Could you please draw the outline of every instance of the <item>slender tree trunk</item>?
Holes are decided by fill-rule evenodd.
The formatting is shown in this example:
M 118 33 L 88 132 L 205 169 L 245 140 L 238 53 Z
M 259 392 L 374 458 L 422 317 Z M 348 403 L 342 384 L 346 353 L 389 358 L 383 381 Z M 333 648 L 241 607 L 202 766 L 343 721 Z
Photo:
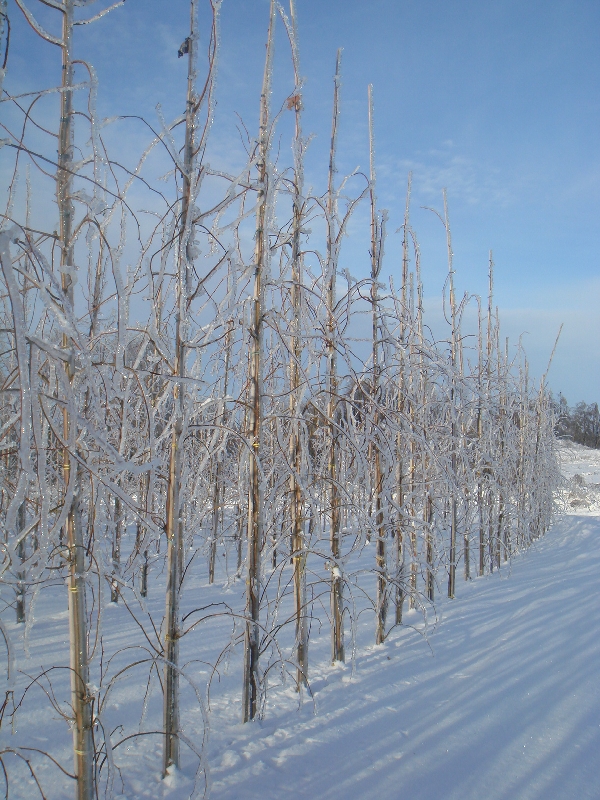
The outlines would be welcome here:
M 253 449 L 249 469 L 248 520 L 248 545 L 245 644 L 244 651 L 243 702 L 242 718 L 244 722 L 254 719 L 258 711 L 259 693 L 259 661 L 260 639 L 259 617 L 260 603 L 260 561 L 263 533 L 263 489 L 259 463 L 262 451 L 262 414 L 263 302 L 263 275 L 266 263 L 268 243 L 266 230 L 269 189 L 267 184 L 269 176 L 267 162 L 269 155 L 270 136 L 269 101 L 274 38 L 275 8 L 274 0 L 271 0 L 266 59 L 261 96 L 258 165 L 259 183 L 256 230 L 254 278 L 250 340 L 251 351 L 249 385 L 249 433 Z
M 373 409 L 372 435 L 370 444 L 373 460 L 373 497 L 375 517 L 377 590 L 376 595 L 376 644 L 381 644 L 385 639 L 387 603 L 387 578 L 385 530 L 383 520 L 383 473 L 379 440 L 380 413 L 379 408 L 381 401 L 380 392 L 379 299 L 379 287 L 378 282 L 382 264 L 383 224 L 377 218 L 375 187 L 374 130 L 372 85 L 369 86 L 370 199 L 371 203 L 371 298 L 372 320 L 372 355 L 373 377 L 372 381 Z
M 71 693 L 74 716 L 73 736 L 77 785 L 76 796 L 78 800 L 91 800 L 93 795 L 94 779 L 93 771 L 94 753 L 92 730 L 92 698 L 89 691 L 89 671 L 87 649 L 85 592 L 85 552 L 82 533 L 79 492 L 76 491 L 67 522 L 67 543 L 69 555 L 69 620 L 71 640 Z M 63 469 L 67 472 L 72 468 L 68 456 L 63 463 Z M 80 485 L 82 477 L 80 473 L 76 479 Z
M 341 51 L 338 49 L 336 62 L 329 169 L 327 215 L 327 270 L 326 285 L 327 335 L 326 355 L 327 359 L 327 388 L 328 400 L 327 413 L 329 432 L 328 476 L 329 490 L 330 518 L 331 585 L 330 589 L 332 661 L 345 661 L 343 619 L 343 581 L 339 563 L 341 553 L 340 502 L 338 483 L 338 436 L 335 421 L 338 402 L 337 353 L 335 344 L 337 329 L 335 316 L 336 296 L 337 250 L 338 245 L 335 221 L 337 206 L 334 184 L 338 121 L 339 115 L 339 99 Z
M 175 400 L 177 406 L 171 441 L 167 506 L 167 581 L 165 615 L 164 653 L 165 661 L 164 692 L 164 713 L 163 777 L 171 766 L 179 767 L 179 673 L 178 669 L 179 657 L 179 597 L 182 568 L 182 522 L 180 516 L 180 478 L 182 465 L 181 448 L 182 419 L 179 393 L 181 389 L 177 386 Z
M 485 538 L 484 515 L 483 490 L 483 485 L 481 480 L 479 480 L 477 490 L 478 494 L 477 498 L 479 519 L 479 570 L 478 572 L 479 576 L 483 576 L 485 569 Z
M 457 414 L 456 403 L 457 333 L 457 319 L 454 286 L 453 256 L 446 193 L 444 189 L 444 222 L 446 230 L 449 273 L 449 284 L 451 319 L 451 370 L 450 409 L 451 421 L 451 472 L 452 478 L 451 507 L 451 516 L 449 564 L 448 597 L 452 599 L 455 595 L 457 521 L 457 502 L 455 485 L 457 474 L 457 425 L 456 418 Z
M 406 405 L 407 340 L 409 328 L 408 321 L 408 311 L 409 219 L 412 173 L 410 173 L 408 179 L 403 230 L 403 253 L 402 270 L 400 336 L 398 399 L 399 428 L 396 439 L 396 489 L 398 512 L 398 520 L 395 534 L 396 544 L 395 552 L 396 560 L 395 619 L 396 624 L 402 624 L 403 608 L 405 596 L 406 527 L 404 519 L 405 505 L 404 466 L 404 454 L 406 450 L 406 444 L 403 440 L 402 427 L 406 427 L 404 421 L 404 417 Z
M 26 619 L 25 605 L 26 601 L 26 585 L 25 581 L 26 575 L 22 569 L 17 572 L 16 605 L 16 620 L 17 624 L 25 623 Z M 17 526 L 18 534 L 21 536 L 26 527 L 26 505 L 24 500 L 19 507 L 17 515 Z M 25 541 L 22 537 L 17 548 L 17 557 L 22 564 L 26 558 L 26 548 Z
M 293 559 L 294 595 L 296 626 L 297 690 L 308 681 L 308 630 L 306 618 L 306 544 L 304 540 L 304 500 L 299 478 L 302 470 L 302 452 L 299 427 L 300 421 L 300 369 L 302 353 L 301 327 L 302 281 L 302 266 L 300 244 L 303 196 L 303 167 L 304 143 L 302 137 L 301 118 L 302 102 L 300 92 L 301 78 L 299 68 L 295 0 L 290 0 L 291 32 L 291 42 L 295 81 L 294 104 L 295 117 L 294 152 L 294 191 L 291 265 L 292 271 L 291 303 L 292 307 L 292 329 L 290 363 L 290 462 L 292 469 L 290 479 L 291 517 L 291 534 Z
M 396 584 L 395 591 L 395 623 L 398 625 L 402 623 L 404 599 L 405 599 L 405 555 L 404 532 L 404 524 L 403 519 L 400 515 L 403 512 L 399 512 L 398 520 L 395 533 Z M 402 459 L 398 456 L 396 466 L 396 496 L 399 509 L 404 509 L 403 463 Z M 397 443 L 397 450 L 400 451 L 401 444 Z M 397 438 L 401 439 L 401 434 L 398 432 Z
M 469 530 L 465 528 L 465 532 L 463 538 L 464 569 L 464 576 L 466 582 L 470 579 L 470 541 Z
M 117 603 L 120 589 L 118 580 L 120 576 L 121 547 L 122 525 L 122 515 L 121 502 L 119 497 L 115 496 L 114 501 L 114 516 L 113 521 L 114 525 L 112 545 L 112 568 L 111 591 L 111 603 Z
M 433 501 L 429 490 L 427 487 L 423 512 L 424 518 L 426 549 L 426 560 L 427 564 L 426 571 L 426 591 L 427 597 L 432 603 L 434 600 L 434 589 L 433 552 L 432 532 L 433 514 Z
M 183 442 L 185 406 L 185 342 L 187 327 L 187 313 L 190 277 L 188 252 L 191 229 L 190 211 L 192 179 L 194 170 L 195 108 L 194 85 L 195 50 L 197 43 L 196 16 L 196 0 L 190 0 L 190 34 L 186 41 L 186 49 L 188 56 L 188 76 L 182 185 L 181 215 L 178 235 L 175 328 L 173 382 L 173 417 L 169 466 L 169 476 L 166 511 L 167 567 L 164 634 L 164 670 L 163 721 L 164 731 L 163 754 L 163 778 L 167 775 L 171 767 L 179 767 L 180 754 L 179 741 L 180 720 L 179 693 L 180 594 L 183 569 L 183 506 L 181 494 L 181 481 L 183 466 Z
M 148 593 L 148 551 L 146 548 L 143 553 L 144 560 L 142 565 L 140 585 L 140 593 L 143 598 L 146 598 Z
M 488 300 L 487 327 L 486 354 L 486 406 L 490 415 L 491 397 L 491 365 L 493 349 L 492 324 L 493 294 L 493 260 L 492 251 L 489 252 L 489 277 Z M 488 498 L 488 541 L 490 561 L 490 572 L 493 572 L 495 556 L 494 517 L 495 502 L 492 482 L 494 478 L 493 470 L 493 466 L 490 459 L 490 464 L 488 470 L 488 488 L 487 492 Z
M 488 546 L 489 554 L 490 573 L 493 573 L 494 569 L 494 529 L 493 520 L 494 498 L 493 492 L 489 481 L 491 481 L 491 474 L 488 477 L 488 485 L 486 493 L 487 505 Z
M 71 684 L 71 699 L 74 717 L 73 738 L 77 800 L 92 800 L 94 781 L 93 767 L 94 753 L 92 730 L 92 699 L 88 690 L 89 678 L 86 627 L 85 568 L 84 558 L 85 552 L 80 510 L 81 470 L 72 461 L 68 448 L 63 451 L 63 471 L 65 486 L 74 481 L 74 493 L 66 524 L 65 536 L 68 553 L 68 582 Z M 73 217 L 72 190 L 73 144 L 73 67 L 71 58 L 74 0 L 64 0 L 62 31 L 62 68 L 61 117 L 58 141 L 57 197 L 60 223 L 62 289 L 72 305 L 74 297 L 73 291 L 74 279 L 72 274 L 74 259 L 72 240 Z M 66 406 L 63 415 L 63 436 L 65 441 L 74 443 L 76 438 Z M 74 365 L 70 360 L 66 365 L 67 378 L 71 384 L 74 378 Z M 71 344 L 65 334 L 62 343 L 66 350 Z
M 409 529 L 410 547 L 410 587 L 409 610 L 416 608 L 417 594 L 418 550 L 417 543 L 416 516 L 417 512 L 416 505 L 416 468 L 417 452 L 415 432 L 417 423 L 415 406 L 416 396 L 414 385 L 415 379 L 414 372 L 411 368 L 409 380 L 411 398 L 409 415 L 410 421 L 410 428 L 412 432 L 409 453 L 408 475 L 409 479 L 409 508 L 411 521 Z M 412 344 L 409 348 L 409 359 L 412 365 L 414 358 Z
M 212 499 L 212 517 L 211 534 L 209 550 L 209 570 L 208 574 L 209 584 L 214 583 L 215 569 L 217 546 L 221 522 L 221 503 L 222 463 L 220 454 L 217 454 L 217 459 L 214 471 L 213 496 Z
M 502 558 L 502 550 L 504 550 L 504 561 L 507 561 L 506 551 L 506 547 L 502 547 L 504 543 L 503 536 L 504 506 L 504 498 L 501 492 L 498 499 L 498 510 L 497 531 L 496 535 L 497 551 L 496 555 L 497 557 L 497 568 L 500 570 Z
M 478 296 L 478 363 L 477 386 L 477 396 L 478 400 L 476 430 L 477 439 L 476 462 L 477 488 L 478 547 L 478 575 L 482 576 L 484 572 L 484 550 L 485 542 L 483 496 L 483 474 L 484 452 L 483 431 L 483 407 L 484 403 L 483 390 L 483 335 L 482 324 L 481 301 Z
M 147 548 L 142 549 L 146 542 L 146 534 L 142 523 L 139 519 L 136 523 L 136 534 L 135 553 L 143 555 L 143 560 L 140 575 L 140 593 L 142 597 L 147 597 L 148 573 L 148 552 Z M 149 495 L 150 481 L 149 473 L 140 476 L 140 494 L 147 509 L 152 506 Z
M 429 476 L 430 459 L 424 449 L 421 459 L 423 494 L 423 519 L 425 539 L 426 574 L 425 587 L 426 597 L 433 603 L 435 587 L 433 563 L 433 540 L 432 536 L 433 514 L 433 501 Z M 419 368 L 421 405 L 420 418 L 420 426 L 423 438 L 427 436 L 428 424 L 428 405 L 427 401 L 428 375 L 422 346 L 419 346 Z M 417 291 L 417 333 L 419 345 L 423 344 L 424 339 L 423 330 L 423 290 L 420 271 L 420 264 L 417 258 L 416 269 Z
M 236 528 L 236 538 L 237 548 L 236 569 L 238 573 L 241 569 L 242 565 L 243 545 L 243 535 L 244 525 L 240 505 L 236 504 L 235 508 Z

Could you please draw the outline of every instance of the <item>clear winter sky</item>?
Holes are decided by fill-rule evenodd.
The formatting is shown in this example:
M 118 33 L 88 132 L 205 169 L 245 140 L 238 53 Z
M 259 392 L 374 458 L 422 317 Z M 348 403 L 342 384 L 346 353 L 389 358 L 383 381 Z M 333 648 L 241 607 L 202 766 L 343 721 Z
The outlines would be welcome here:
M 423 275 L 433 329 L 441 330 L 435 316 L 446 271 L 444 232 L 439 220 L 421 206 L 442 207 L 441 189 L 448 190 L 458 293 L 486 294 L 488 253 L 493 250 L 497 302 L 504 334 L 515 344 L 521 333 L 535 375 L 542 375 L 561 321 L 565 326 L 549 379 L 552 390 L 563 392 L 570 403 L 600 401 L 600 224 L 600 2 L 593 0 L 297 0 L 302 73 L 306 76 L 304 132 L 314 132 L 306 178 L 321 192 L 325 187 L 333 72 L 337 47 L 344 47 L 339 171 L 368 167 L 367 128 L 367 84 L 374 83 L 379 206 L 390 210 L 390 238 L 384 272 L 399 274 L 398 251 L 407 173 L 413 171 L 413 223 L 421 242 Z M 99 106 L 103 115 L 140 113 L 155 119 L 154 105 L 160 101 L 167 119 L 184 110 L 185 59 L 177 60 L 177 49 L 189 31 L 187 0 L 131 0 L 95 25 L 77 28 L 75 54 L 95 64 L 100 80 Z M 256 129 L 269 0 L 224 0 L 221 13 L 221 48 L 213 159 L 235 163 L 241 158 L 234 111 L 238 111 L 251 132 Z M 59 51 L 50 45 L 39 45 L 13 2 L 9 7 L 13 25 L 7 84 L 14 91 L 59 82 Z M 279 105 L 293 88 L 287 44 L 281 24 L 278 31 L 274 104 Z M 353 274 L 367 274 L 368 257 L 359 238 L 356 251 L 347 250 Z M 34 0 L 28 2 L 55 31 L 57 15 Z M 131 128 L 122 130 L 122 149 L 134 149 L 137 133 Z

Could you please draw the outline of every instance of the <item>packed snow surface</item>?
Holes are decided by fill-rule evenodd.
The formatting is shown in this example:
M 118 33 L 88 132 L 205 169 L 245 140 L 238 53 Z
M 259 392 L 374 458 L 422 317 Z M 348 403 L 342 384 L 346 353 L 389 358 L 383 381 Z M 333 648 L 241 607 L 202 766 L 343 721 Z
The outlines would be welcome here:
M 357 622 L 355 661 L 333 666 L 329 662 L 329 633 L 325 626 L 310 633 L 310 678 L 312 698 L 305 692 L 299 698 L 291 681 L 273 681 L 262 720 L 241 725 L 239 648 L 219 665 L 212 682 L 207 715 L 210 731 L 205 750 L 211 800 L 275 800 L 301 798 L 325 800 L 482 800 L 597 800 L 600 796 L 600 581 L 600 452 L 566 445 L 561 454 L 565 479 L 565 512 L 542 540 L 494 574 L 457 585 L 457 599 L 446 601 L 440 585 L 435 609 L 426 616 L 412 610 L 382 646 L 373 646 L 373 616 L 364 612 Z M 194 787 L 195 758 L 184 746 L 181 768 L 161 780 L 161 736 L 151 734 L 123 742 L 115 751 L 114 798 L 188 798 Z M 19 744 L 48 750 L 70 769 L 69 732 L 57 712 L 49 712 L 43 679 L 31 689 L 13 730 L 5 722 L 1 732 L 3 748 Z M 19 669 L 34 676 L 41 665 L 64 663 L 67 633 L 63 586 L 36 610 L 36 620 L 29 633 L 29 658 L 19 644 L 17 658 Z M 107 729 L 127 721 L 136 730 L 150 731 L 160 728 L 160 698 L 154 693 L 142 709 L 147 671 L 128 671 L 105 703 L 104 714 Z M 226 616 L 208 621 L 183 648 L 182 661 L 199 660 L 194 674 L 199 686 L 205 686 L 210 668 L 201 659 L 228 638 Z M 121 604 L 107 607 L 102 629 L 107 651 L 133 643 L 131 617 Z M 43 757 L 30 756 L 49 799 L 73 797 L 74 785 Z M 186 735 L 198 744 L 205 724 L 192 690 L 184 681 L 182 723 Z M 16 758 L 9 765 L 17 779 L 11 782 L 11 797 L 35 798 L 33 779 Z M 196 586 L 198 606 L 210 602 L 210 589 L 200 580 Z M 9 633 L 17 639 L 23 634 L 14 624 Z M 206 786 L 202 777 L 197 786 L 201 796 Z

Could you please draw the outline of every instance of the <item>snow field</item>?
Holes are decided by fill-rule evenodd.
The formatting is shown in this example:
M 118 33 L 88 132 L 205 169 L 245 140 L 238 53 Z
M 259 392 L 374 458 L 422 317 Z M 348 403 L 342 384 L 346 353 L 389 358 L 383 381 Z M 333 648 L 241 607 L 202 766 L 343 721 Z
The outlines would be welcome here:
M 593 486 L 600 478 L 600 453 L 569 445 L 561 450 L 568 514 L 555 523 L 547 535 L 497 573 L 458 585 L 458 598 L 448 602 L 440 591 L 426 619 L 416 610 L 406 613 L 404 627 L 395 629 L 383 645 L 373 646 L 374 614 L 365 609 L 357 618 L 355 660 L 331 666 L 329 631 L 324 615 L 314 621 L 310 639 L 310 695 L 295 693 L 291 665 L 272 667 L 263 720 L 241 725 L 241 644 L 222 652 L 235 623 L 223 605 L 206 608 L 216 597 L 237 606 L 243 586 L 208 586 L 204 569 L 185 586 L 183 616 L 198 608 L 206 609 L 188 617 L 188 622 L 207 616 L 181 643 L 181 664 L 193 685 L 182 678 L 182 726 L 185 737 L 199 750 L 203 742 L 208 784 L 202 770 L 195 785 L 198 758 L 182 745 L 182 767 L 160 780 L 162 701 L 151 644 L 157 641 L 148 617 L 136 609 L 144 634 L 123 603 L 109 604 L 108 590 L 101 588 L 103 614 L 93 673 L 101 685 L 101 722 L 114 744 L 125 739 L 113 752 L 115 799 L 168 798 L 179 800 L 209 789 L 212 800 L 268 800 L 278 798 L 366 799 L 465 800 L 562 800 L 599 798 L 600 790 L 596 761 L 600 746 L 600 643 L 600 598 L 597 588 L 600 571 L 600 512 L 593 497 Z M 26 747 L 49 751 L 66 769 L 71 769 L 70 733 L 59 709 L 68 712 L 68 626 L 64 585 L 58 584 L 39 594 L 25 651 L 22 626 L 7 623 L 7 632 L 16 645 L 15 699 L 44 666 L 60 664 L 31 686 L 11 726 L 6 717 L 0 733 L 2 748 Z M 30 752 L 29 757 L 48 800 L 73 796 L 74 784 L 43 754 Z M 4 755 L 12 798 L 35 798 L 37 790 L 25 763 L 13 755 Z M 162 575 L 154 573 L 147 606 L 157 620 L 164 599 Z M 570 501 L 573 475 L 582 475 L 575 488 L 593 500 L 575 508 Z M 133 612 L 136 598 L 124 595 Z M 195 691 L 204 699 L 204 714 Z

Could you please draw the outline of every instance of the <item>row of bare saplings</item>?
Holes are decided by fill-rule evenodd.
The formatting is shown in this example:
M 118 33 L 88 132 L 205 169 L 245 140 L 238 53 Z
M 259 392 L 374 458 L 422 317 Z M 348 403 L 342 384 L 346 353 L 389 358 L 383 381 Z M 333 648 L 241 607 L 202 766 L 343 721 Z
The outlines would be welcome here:
M 68 587 L 70 703 L 77 796 L 88 800 L 102 780 L 111 785 L 125 728 L 105 725 L 111 691 L 129 668 L 122 655 L 111 673 L 109 653 L 99 651 L 104 587 L 131 612 L 132 637 L 141 635 L 148 653 L 144 667 L 163 693 L 163 775 L 180 763 L 180 742 L 197 752 L 202 772 L 202 748 L 182 733 L 181 683 L 195 667 L 184 668 L 181 651 L 208 620 L 226 617 L 220 652 L 242 651 L 242 717 L 248 721 L 263 712 L 269 676 L 291 671 L 298 690 L 310 685 L 309 632 L 325 622 L 331 630 L 331 658 L 344 661 L 359 613 L 372 608 L 375 641 L 380 644 L 411 609 L 428 609 L 439 591 L 454 597 L 458 579 L 492 571 L 547 530 L 552 517 L 557 473 L 552 417 L 545 389 L 531 386 L 524 357 L 501 346 L 497 312 L 492 308 L 492 264 L 487 313 L 476 297 L 456 301 L 447 206 L 440 216 L 448 242 L 448 339 L 436 343 L 424 325 L 419 252 L 409 218 L 410 185 L 404 214 L 402 259 L 387 266 L 396 280 L 382 281 L 386 215 L 377 208 L 372 95 L 369 91 L 370 170 L 339 181 L 336 164 L 340 100 L 340 57 L 336 66 L 329 170 L 323 195 L 305 195 L 303 176 L 305 152 L 295 16 L 271 3 L 258 135 L 248 141 L 249 158 L 238 175 L 210 169 L 206 157 L 212 115 L 219 3 L 211 2 L 212 32 L 206 79 L 198 91 L 198 8 L 191 2 L 191 26 L 182 50 L 189 60 L 186 115 L 156 130 L 138 164 L 126 169 L 111 158 L 95 116 L 93 72 L 72 58 L 74 3 L 64 0 L 61 48 L 63 59 L 55 173 L 40 169 L 40 128 L 34 150 L 27 137 L 46 96 L 12 102 L 15 165 L 0 237 L 1 285 L 0 514 L 3 536 L 1 590 L 5 614 L 24 622 L 60 578 Z M 368 206 L 370 247 L 361 281 L 349 276 L 342 247 L 349 220 Z M 281 23 L 292 51 L 293 89 L 276 114 L 271 110 L 273 41 Z M 294 118 L 290 167 L 275 166 L 272 148 L 276 132 L 290 111 Z M 477 305 L 478 333 L 473 347 L 464 346 L 463 316 L 469 303 Z M 172 169 L 173 185 L 156 182 L 166 166 Z M 10 674 L 13 646 L 5 632 Z M 48 132 L 48 155 L 57 142 Z M 58 212 L 59 228 L 47 220 Z

